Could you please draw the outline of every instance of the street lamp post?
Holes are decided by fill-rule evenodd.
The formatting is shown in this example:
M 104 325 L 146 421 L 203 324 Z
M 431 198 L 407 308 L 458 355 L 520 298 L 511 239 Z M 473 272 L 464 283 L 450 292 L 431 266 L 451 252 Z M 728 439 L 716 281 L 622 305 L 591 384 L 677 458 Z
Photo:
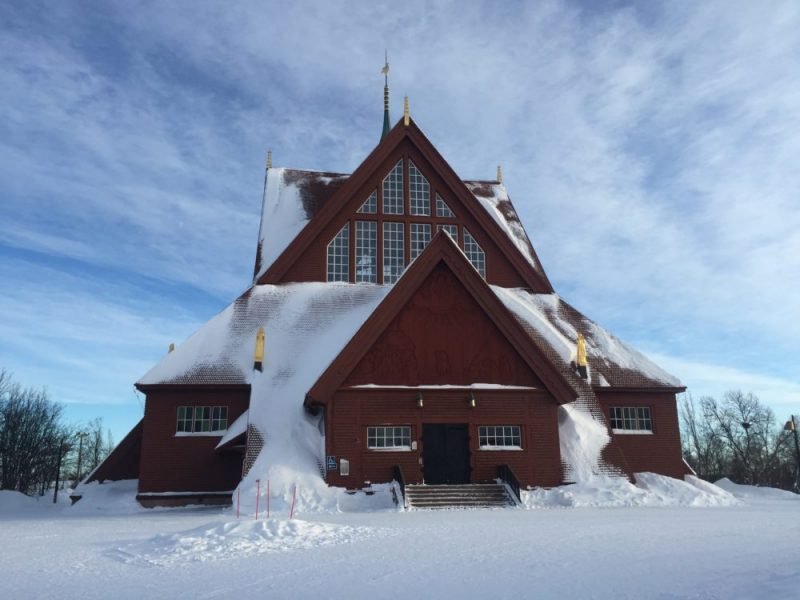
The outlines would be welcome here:
M 796 478 L 795 485 L 796 489 L 800 490 L 800 434 L 798 431 L 800 424 L 794 415 L 790 415 L 790 420 L 786 422 L 784 429 L 793 433 L 796 455 L 797 466 L 796 469 Z
M 81 479 L 82 454 L 83 444 L 84 438 L 89 434 L 86 432 L 79 432 L 77 435 L 79 439 L 79 450 L 77 468 L 75 483 L 75 487 L 80 483 Z
M 62 438 L 60 442 L 58 447 L 57 462 L 57 467 L 54 491 L 53 500 L 53 504 L 57 503 L 58 492 L 58 488 L 60 483 L 60 475 L 62 462 L 64 453 L 69 449 L 66 438 Z

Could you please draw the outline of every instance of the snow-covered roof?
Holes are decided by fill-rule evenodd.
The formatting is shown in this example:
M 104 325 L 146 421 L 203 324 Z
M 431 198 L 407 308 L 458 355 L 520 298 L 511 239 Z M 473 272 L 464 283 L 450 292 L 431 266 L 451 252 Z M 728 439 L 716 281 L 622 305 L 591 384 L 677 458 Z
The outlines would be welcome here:
M 284 382 L 300 378 L 303 385 L 310 386 L 332 361 L 389 291 L 390 286 L 381 286 L 310 282 L 285 285 L 258 285 L 251 288 L 160 361 L 138 381 L 138 385 L 179 384 L 248 384 L 252 382 L 255 341 L 258 328 L 264 326 L 266 335 L 265 377 Z
M 313 217 L 326 203 L 348 178 L 346 174 L 282 168 L 270 168 L 267 172 L 257 253 L 254 274 L 254 281 L 263 275 Z M 514 208 L 503 184 L 496 181 L 473 181 L 465 180 L 464 184 L 477 200 L 479 205 L 489 214 L 524 257 L 540 274 L 544 272 L 537 258 L 530 240 Z
M 253 376 L 253 356 L 256 333 L 260 325 L 266 329 L 265 378 L 298 385 L 296 392 L 300 401 L 379 304 L 393 286 L 315 282 L 284 285 L 255 285 L 164 358 L 139 380 L 140 385 L 169 384 L 250 384 Z M 523 290 L 491 286 L 492 290 L 531 335 L 537 344 L 559 368 L 567 368 L 574 355 L 578 331 L 585 335 L 592 385 L 605 387 L 680 387 L 680 381 L 660 368 L 639 352 L 581 314 L 555 294 L 536 294 Z
M 550 349 L 550 354 L 563 364 L 575 360 L 578 332 L 585 336 L 589 368 L 590 384 L 601 387 L 682 387 L 680 380 L 663 370 L 644 355 L 586 317 L 555 294 L 538 294 L 520 289 L 510 289 L 492 286 L 495 293 L 526 328 L 535 332 L 538 340 L 545 340 Z

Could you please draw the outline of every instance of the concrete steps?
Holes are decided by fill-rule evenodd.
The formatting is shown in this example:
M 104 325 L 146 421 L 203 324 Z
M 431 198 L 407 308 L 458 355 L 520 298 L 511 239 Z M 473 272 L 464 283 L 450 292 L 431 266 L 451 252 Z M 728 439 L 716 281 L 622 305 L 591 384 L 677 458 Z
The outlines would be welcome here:
M 496 484 L 466 484 L 462 485 L 407 485 L 405 489 L 406 501 L 408 508 L 413 509 L 484 508 L 504 508 L 517 505 L 508 493 L 504 485 Z

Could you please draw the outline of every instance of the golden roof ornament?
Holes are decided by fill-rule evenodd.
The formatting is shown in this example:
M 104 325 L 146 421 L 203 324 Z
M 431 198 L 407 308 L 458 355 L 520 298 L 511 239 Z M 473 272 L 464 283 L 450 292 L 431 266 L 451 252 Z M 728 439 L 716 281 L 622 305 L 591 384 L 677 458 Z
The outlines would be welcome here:
M 502 167 L 501 165 L 497 165 L 497 174 L 496 179 L 498 183 L 502 183 L 503 180 Z
M 404 96 L 404 116 L 403 114 L 404 125 L 406 128 L 409 124 L 410 117 L 409 106 L 409 101 L 408 96 Z

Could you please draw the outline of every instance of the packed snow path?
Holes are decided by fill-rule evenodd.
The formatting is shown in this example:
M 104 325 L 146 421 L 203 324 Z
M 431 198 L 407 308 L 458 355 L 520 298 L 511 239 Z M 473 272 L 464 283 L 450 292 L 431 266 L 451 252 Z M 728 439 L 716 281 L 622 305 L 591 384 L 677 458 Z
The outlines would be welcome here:
M 278 521 L 269 526 L 255 524 L 251 518 L 238 521 L 217 509 L 154 510 L 135 514 L 81 514 L 70 509 L 0 512 L 0 598 L 295 598 L 360 598 L 409 597 L 432 598 L 724 598 L 797 598 L 800 590 L 800 502 L 754 497 L 736 506 L 709 508 L 649 507 L 348 513 L 303 515 L 292 525 Z M 272 548 L 260 553 L 225 552 L 224 544 L 209 551 L 208 542 L 194 546 L 190 539 L 205 528 L 220 533 L 227 528 L 240 536 L 267 536 Z M 153 562 L 136 559 L 145 556 L 160 558 Z

